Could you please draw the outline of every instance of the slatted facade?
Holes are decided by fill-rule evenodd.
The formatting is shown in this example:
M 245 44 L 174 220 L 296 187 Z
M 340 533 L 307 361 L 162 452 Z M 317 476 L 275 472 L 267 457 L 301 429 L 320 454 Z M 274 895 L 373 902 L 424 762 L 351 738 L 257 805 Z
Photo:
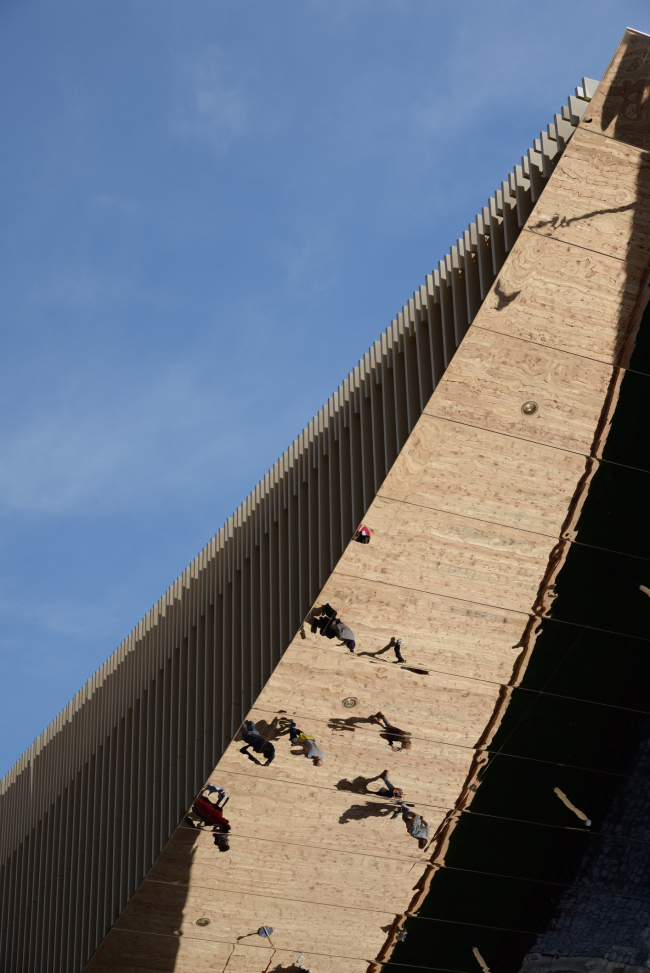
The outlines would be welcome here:
M 85 966 L 146 875 L 281 658 L 398 455 L 484 299 L 595 91 L 596 83 L 585 79 L 579 88 L 412 297 L 291 446 L 167 592 L 0 782 L 2 898 L 0 967 L 10 973 L 75 973 Z

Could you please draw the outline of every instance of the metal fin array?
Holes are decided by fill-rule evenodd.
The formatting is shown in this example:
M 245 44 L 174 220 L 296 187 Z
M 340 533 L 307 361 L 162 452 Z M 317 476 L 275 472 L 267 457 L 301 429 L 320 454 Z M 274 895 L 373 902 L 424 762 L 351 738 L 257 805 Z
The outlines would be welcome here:
M 225 524 L 113 654 L 0 781 L 2 911 L 1 916 L 0 967 L 8 973 L 76 973 L 83 968 L 142 881 L 258 695 L 363 517 L 489 290 L 598 84 L 586 78 L 453 246 L 319 412 Z

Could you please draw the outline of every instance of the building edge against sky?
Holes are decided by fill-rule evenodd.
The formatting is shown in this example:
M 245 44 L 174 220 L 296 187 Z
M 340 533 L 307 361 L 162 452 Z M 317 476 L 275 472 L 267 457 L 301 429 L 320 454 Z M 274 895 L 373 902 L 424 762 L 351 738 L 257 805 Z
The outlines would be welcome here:
M 445 256 L 321 410 L 228 521 L 127 638 L 0 782 L 0 812 L 2 816 L 2 957 L 6 970 L 75 971 L 83 968 L 143 880 L 269 678 L 376 495 L 483 302 L 595 92 L 596 82 L 585 80 Z

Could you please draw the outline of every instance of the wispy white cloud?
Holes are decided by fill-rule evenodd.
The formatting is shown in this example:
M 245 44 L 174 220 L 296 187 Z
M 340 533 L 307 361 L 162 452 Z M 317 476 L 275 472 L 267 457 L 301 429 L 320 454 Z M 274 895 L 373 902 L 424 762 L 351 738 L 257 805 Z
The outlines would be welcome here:
M 185 138 L 194 138 L 206 141 L 217 154 L 224 156 L 232 143 L 247 130 L 249 119 L 249 108 L 241 85 L 232 83 L 227 79 L 228 72 L 222 52 L 215 46 L 210 46 L 194 57 L 191 63 L 184 63 L 178 71 L 175 103 L 171 128 L 172 134 Z
M 64 636 L 73 640 L 100 639 L 105 632 L 110 632 L 115 620 L 119 615 L 119 602 L 116 598 L 105 597 L 94 602 L 60 598 L 36 600 L 12 589 L 12 585 L 0 578 L 0 616 L 5 622 L 1 645 L 6 648 L 10 646 L 11 638 L 6 631 L 21 620 L 29 620 L 33 633 L 30 645 L 26 646 L 23 633 L 19 633 L 16 640 L 40 666 L 45 659 L 53 669 L 60 664 L 60 659 L 44 651 L 38 632 Z
M 105 403 L 90 395 L 87 410 L 65 404 L 54 410 L 37 409 L 0 435 L 0 452 L 4 458 L 0 470 L 0 503 L 8 508 L 42 514 L 84 513 L 99 502 L 103 511 L 138 508 L 189 488 L 212 470 L 216 462 L 237 457 L 242 447 L 227 423 L 220 422 L 215 429 L 214 417 L 227 415 L 229 405 L 199 372 L 177 367 L 139 391 L 132 390 Z

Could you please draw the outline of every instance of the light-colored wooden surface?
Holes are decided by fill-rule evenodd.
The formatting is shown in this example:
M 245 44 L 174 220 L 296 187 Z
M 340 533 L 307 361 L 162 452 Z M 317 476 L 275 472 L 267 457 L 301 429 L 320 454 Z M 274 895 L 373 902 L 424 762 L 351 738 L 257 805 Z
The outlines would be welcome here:
M 560 498 L 564 497 L 568 506 L 578 477 L 585 471 L 585 461 L 582 455 L 519 439 L 514 450 L 512 437 L 424 414 L 402 450 L 399 464 L 395 464 L 380 489 L 379 496 L 474 519 L 478 514 L 483 521 L 556 537 L 562 525 Z
M 584 116 L 581 128 L 588 127 L 590 131 L 621 141 L 645 150 L 650 150 L 650 75 L 648 71 L 648 52 L 650 48 L 650 35 L 627 29 Z
M 272 938 L 275 947 L 299 954 L 307 950 L 324 955 L 332 951 L 332 936 L 335 935 L 340 955 L 354 959 L 370 960 L 377 951 L 384 936 L 381 925 L 391 925 L 394 915 L 388 906 L 383 912 L 366 908 L 362 899 L 356 908 L 343 908 L 335 904 L 306 905 L 300 885 L 294 885 L 293 893 L 273 896 L 204 888 L 192 880 L 188 886 L 156 883 L 147 879 L 116 925 L 120 929 L 168 936 L 175 927 L 178 935 L 211 942 L 231 942 L 248 935 L 254 936 L 261 925 L 270 925 L 274 930 Z M 210 926 L 197 926 L 196 920 L 208 917 Z
M 589 358 L 563 352 L 532 341 L 508 336 L 482 328 L 483 315 L 481 311 L 463 342 L 462 351 L 455 356 L 425 409 L 425 414 L 445 418 L 523 439 L 585 454 L 589 454 L 613 371 L 612 367 Z M 535 415 L 525 416 L 521 410 L 524 403 L 533 400 L 539 408 Z M 572 317 L 567 315 L 567 332 L 573 328 Z
M 153 970 L 160 971 L 175 970 L 179 973 L 260 973 L 271 963 L 270 970 L 296 970 L 301 965 L 319 973 L 366 973 L 368 961 L 352 959 L 334 954 L 317 954 L 304 950 L 300 954 L 293 950 L 274 949 L 254 934 L 241 942 L 229 943 L 197 938 L 191 933 L 182 936 L 159 936 L 115 929 L 103 946 L 100 955 L 94 960 L 92 969 L 98 973 L 108 973 L 117 969 L 122 973 L 149 973 Z M 305 958 L 298 963 L 301 956 Z
M 444 595 L 481 604 L 525 612 L 530 609 L 545 569 L 552 541 L 546 536 L 497 525 L 474 518 L 463 518 L 407 503 L 397 503 L 380 497 L 372 504 L 367 517 L 374 530 L 372 558 L 367 557 L 361 545 L 348 548 L 336 569 L 339 573 L 377 581 L 385 580 L 396 586 Z
M 643 271 L 647 269 L 650 256 L 650 222 L 647 205 L 650 194 L 650 161 L 647 152 L 616 140 L 604 138 L 587 125 L 580 128 L 572 138 L 571 152 L 561 158 L 527 224 L 528 231 L 587 249 L 594 245 L 595 266 L 607 266 L 600 254 L 606 254 L 620 261 L 634 263 Z M 637 206 L 637 197 L 644 199 L 646 206 Z
M 567 193 L 573 204 L 565 208 L 555 180 L 558 174 L 554 173 L 547 188 L 552 194 L 550 202 L 546 204 L 546 190 L 542 197 L 552 216 L 536 207 L 530 222 L 536 228 L 557 218 L 560 225 L 570 219 L 571 237 L 579 242 L 580 246 L 537 232 L 523 231 L 513 252 L 499 275 L 498 283 L 484 303 L 480 319 L 481 326 L 504 334 L 593 358 L 609 364 L 617 362 L 627 334 L 643 281 L 645 267 L 626 261 L 627 246 L 620 239 L 623 259 L 605 255 L 589 248 L 597 242 L 599 232 L 607 238 L 608 224 L 593 230 L 581 219 L 583 214 L 602 205 L 597 193 L 592 194 L 584 187 L 581 201 Z M 573 161 L 572 154 L 564 164 L 569 167 Z
M 336 786 L 349 779 L 336 773 L 335 760 L 331 759 L 319 769 L 303 758 L 290 755 L 288 743 L 280 754 L 278 771 L 256 767 L 239 753 L 240 743 L 234 746 L 229 765 L 236 770 L 228 770 L 220 764 L 210 780 L 226 788 L 232 796 L 225 813 L 232 826 L 233 845 L 238 835 L 263 841 L 282 842 L 302 847 L 375 857 L 404 858 L 411 862 L 424 860 L 424 856 L 400 819 L 391 820 L 392 805 L 386 798 L 359 791 L 359 776 L 370 777 L 387 768 L 386 757 L 391 755 L 388 747 L 377 740 L 364 749 L 364 756 L 372 765 L 372 773 L 356 770 L 350 781 L 355 790 Z M 450 806 L 429 804 L 423 810 L 428 821 L 441 821 Z M 212 844 L 214 865 L 219 869 L 231 869 L 231 857 L 226 853 L 218 853 Z M 378 790 L 381 784 L 375 780 L 367 790 Z M 393 764 L 403 754 L 395 754 Z M 171 850 L 174 837 L 167 846 Z M 193 834 L 201 838 L 201 831 Z M 206 841 L 212 841 L 205 832 Z M 321 742 L 327 747 L 325 737 Z
M 508 682 L 518 653 L 516 646 L 526 622 L 526 615 L 386 584 L 375 584 L 358 578 L 353 580 L 334 571 L 323 592 L 323 600 L 328 600 L 337 607 L 342 618 L 350 620 L 358 642 L 354 658 L 370 663 L 377 672 L 376 678 L 391 678 L 391 667 L 396 668 L 393 651 L 385 649 L 392 637 L 404 637 L 404 656 L 412 666 L 497 683 Z M 282 670 L 278 668 L 267 685 L 270 690 Z M 345 648 L 333 650 L 350 660 L 351 656 Z
M 189 970 L 259 971 L 304 968 L 317 973 L 358 973 L 380 954 L 394 920 L 408 909 L 434 848 L 434 834 L 470 779 L 478 741 L 498 708 L 501 688 L 513 678 L 527 621 L 592 448 L 625 338 L 637 311 L 645 264 L 643 232 L 630 250 L 635 225 L 647 226 L 647 195 L 633 184 L 644 162 L 627 148 L 603 146 L 614 137 L 610 126 L 597 124 L 593 99 L 590 123 L 582 124 L 533 215 L 540 225 L 523 231 L 485 303 L 364 519 L 373 532 L 370 545 L 349 544 L 316 603 L 329 602 L 355 633 L 356 653 L 309 630 L 297 634 L 249 715 L 276 745 L 276 759 L 268 768 L 250 761 L 234 740 L 210 777 L 232 795 L 225 811 L 232 825 L 230 851 L 220 854 L 208 835 L 182 825 L 87 969 L 94 973 Z M 421 850 L 400 819 L 391 820 L 392 802 L 373 793 L 382 783 L 368 780 L 384 770 L 431 827 L 430 846 Z M 318 768 L 291 747 L 285 730 L 290 719 L 316 738 L 326 757 Z M 369 717 L 378 710 L 413 736 L 411 749 L 394 752 Z M 276 957 L 255 933 L 264 923 L 273 926 Z M 388 643 L 400 636 L 405 663 L 424 672 L 401 667 Z M 535 416 L 523 416 L 521 406 L 530 399 L 539 405 Z

